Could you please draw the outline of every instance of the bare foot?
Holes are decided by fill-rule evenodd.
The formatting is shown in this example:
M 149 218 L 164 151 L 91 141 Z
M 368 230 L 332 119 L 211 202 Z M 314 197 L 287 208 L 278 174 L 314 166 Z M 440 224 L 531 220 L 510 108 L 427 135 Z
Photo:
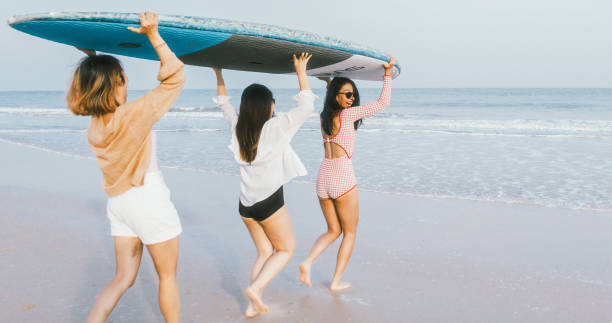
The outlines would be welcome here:
M 246 289 L 245 293 L 248 298 L 253 306 L 253 308 L 257 313 L 257 314 L 261 315 L 265 314 L 269 312 L 269 308 L 264 304 L 261 298 L 261 290 L 257 290 L 256 288 L 250 286 Z
M 344 282 L 340 281 L 341 282 L 334 283 L 332 282 L 331 286 L 330 284 L 330 291 L 335 292 L 350 288 L 352 285 L 348 282 Z
M 300 281 L 305 285 L 310 287 L 311 285 L 310 276 L 311 264 L 309 264 L 305 262 L 304 262 L 299 266 L 300 274 Z
M 248 318 L 252 318 L 258 315 L 259 313 L 255 310 L 253 305 L 251 301 L 249 301 L 249 304 L 245 312 L 245 316 Z

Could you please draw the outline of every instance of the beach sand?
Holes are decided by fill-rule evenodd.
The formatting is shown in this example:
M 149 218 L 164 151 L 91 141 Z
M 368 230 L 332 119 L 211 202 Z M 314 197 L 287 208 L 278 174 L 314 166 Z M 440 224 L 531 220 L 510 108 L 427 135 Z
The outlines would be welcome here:
M 258 322 L 611 322 L 612 315 L 612 214 L 524 205 L 404 196 L 360 191 L 360 219 L 356 249 L 343 279 L 353 283 L 354 289 L 341 293 L 330 293 L 327 289 L 334 268 L 338 241 L 316 261 L 312 275 L 313 286 L 307 289 L 298 282 L 298 266 L 326 226 L 317 201 L 313 184 L 291 183 L 286 186 L 285 196 L 296 234 L 297 248 L 293 260 L 265 291 L 264 298 L 271 310 L 270 314 L 247 321 Z M 114 251 L 105 212 L 106 198 L 101 186 L 101 176 L 95 160 L 76 157 L 0 142 L 0 278 L 0 322 L 83 322 L 95 297 L 114 275 Z M 256 251 L 237 212 L 239 177 L 190 170 L 161 168 L 183 223 L 178 276 L 181 297 L 183 322 L 242 322 L 247 302 L 244 292 Z M 163 322 L 157 306 L 156 275 L 149 256 L 145 253 L 138 278 L 109 317 L 110 322 Z

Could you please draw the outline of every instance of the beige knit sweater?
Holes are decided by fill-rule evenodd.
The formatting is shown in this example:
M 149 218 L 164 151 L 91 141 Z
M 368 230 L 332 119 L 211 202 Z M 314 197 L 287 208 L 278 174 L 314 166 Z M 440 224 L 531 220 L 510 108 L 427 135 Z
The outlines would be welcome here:
M 96 156 L 103 175 L 103 188 L 109 196 L 116 196 L 136 186 L 142 186 L 144 182 L 144 176 L 149 165 L 151 150 L 151 131 L 154 124 L 166 113 L 177 98 L 185 81 L 185 76 L 183 72 L 183 64 L 175 55 L 160 66 L 158 77 L 161 84 L 142 97 L 119 106 L 114 113 L 109 113 L 99 117 L 93 117 L 87 132 L 87 137 L 91 148 Z

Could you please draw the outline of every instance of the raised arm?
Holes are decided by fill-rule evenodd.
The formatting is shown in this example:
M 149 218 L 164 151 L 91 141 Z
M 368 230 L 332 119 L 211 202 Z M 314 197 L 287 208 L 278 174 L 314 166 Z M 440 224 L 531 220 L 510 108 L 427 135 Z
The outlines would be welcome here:
M 164 65 L 175 56 L 174 54 L 167 45 L 161 36 L 158 31 L 158 18 L 156 13 L 148 12 L 144 12 L 140 14 L 140 28 L 130 27 L 126 27 L 131 31 L 137 33 L 146 35 L 157 54 L 160 60 L 161 65 Z
M 140 14 L 140 28 L 128 27 L 130 31 L 146 35 L 154 48 L 160 60 L 160 66 L 157 79 L 161 82 L 156 88 L 150 91 L 142 97 L 132 102 L 134 112 L 142 110 L 144 115 L 151 115 L 149 119 L 153 124 L 157 121 L 167 112 L 178 97 L 185 81 L 185 76 L 183 72 L 183 63 L 178 59 L 165 42 L 158 31 L 158 19 L 155 13 L 145 12 Z
M 227 96 L 226 86 L 225 85 L 222 73 L 222 70 L 218 68 L 214 68 L 214 71 L 216 75 L 217 81 L 217 95 L 220 96 Z
M 317 77 L 317 79 L 318 79 L 325 82 L 326 84 L 326 89 L 328 89 L 331 82 L 331 78 L 329 77 Z
M 94 50 L 88 49 L 77 47 L 76 47 L 78 50 L 82 52 L 88 56 L 93 57 L 91 56 L 96 56 L 96 51 Z
M 309 91 L 310 89 L 308 78 L 306 73 L 307 67 L 308 62 L 312 56 L 311 54 L 307 53 L 301 53 L 299 58 L 293 53 L 293 61 L 296 72 L 298 79 L 300 91 Z
M 382 65 L 385 71 L 383 79 L 383 86 L 380 97 L 375 101 L 369 103 L 365 105 L 350 108 L 345 110 L 343 114 L 350 118 L 353 121 L 372 115 L 382 110 L 390 104 L 391 90 L 391 80 L 392 82 L 391 72 L 395 64 L 395 59 L 392 55 L 389 62 Z
M 236 125 L 238 117 L 235 109 L 229 101 L 230 97 L 227 96 L 227 92 L 221 69 L 215 67 L 214 69 L 216 75 L 217 83 L 217 98 L 212 100 L 219 106 L 220 106 L 223 112 L 224 118 L 228 124 L 232 127 Z
M 294 53 L 293 58 L 294 65 L 298 79 L 300 90 L 299 94 L 294 97 L 297 103 L 297 107 L 293 108 L 286 114 L 273 119 L 274 126 L 272 131 L 279 131 L 276 135 L 280 138 L 287 138 L 289 141 L 293 137 L 300 127 L 308 118 L 314 109 L 314 101 L 316 97 L 312 92 L 310 88 L 308 78 L 306 72 L 308 62 L 313 55 L 306 53 L 302 53 L 298 58 Z

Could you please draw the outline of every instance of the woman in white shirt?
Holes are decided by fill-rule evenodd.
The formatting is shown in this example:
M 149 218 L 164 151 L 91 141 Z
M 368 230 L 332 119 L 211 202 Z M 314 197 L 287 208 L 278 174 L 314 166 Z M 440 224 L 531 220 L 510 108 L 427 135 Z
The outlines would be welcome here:
M 295 177 L 306 175 L 306 169 L 290 145 L 291 140 L 300 127 L 313 112 L 315 96 L 310 89 L 306 73 L 307 64 L 312 55 L 303 52 L 299 57 L 293 56 L 293 62 L 298 77 L 300 92 L 295 98 L 298 106 L 281 116 L 274 116 L 274 100 L 271 91 L 261 84 L 252 84 L 242 92 L 239 115 L 229 101 L 221 71 L 216 68 L 218 95 L 215 101 L 222 108 L 225 119 L 231 127 L 231 142 L 229 147 L 240 167 L 241 181 L 239 204 L 239 212 L 253 239 L 258 255 L 251 272 L 251 283 L 245 292 L 250 301 L 245 316 L 250 317 L 268 313 L 269 309 L 262 301 L 262 292 L 265 286 L 286 266 L 293 254 L 295 247 L 295 240 L 290 218 L 284 203 L 282 186 Z

